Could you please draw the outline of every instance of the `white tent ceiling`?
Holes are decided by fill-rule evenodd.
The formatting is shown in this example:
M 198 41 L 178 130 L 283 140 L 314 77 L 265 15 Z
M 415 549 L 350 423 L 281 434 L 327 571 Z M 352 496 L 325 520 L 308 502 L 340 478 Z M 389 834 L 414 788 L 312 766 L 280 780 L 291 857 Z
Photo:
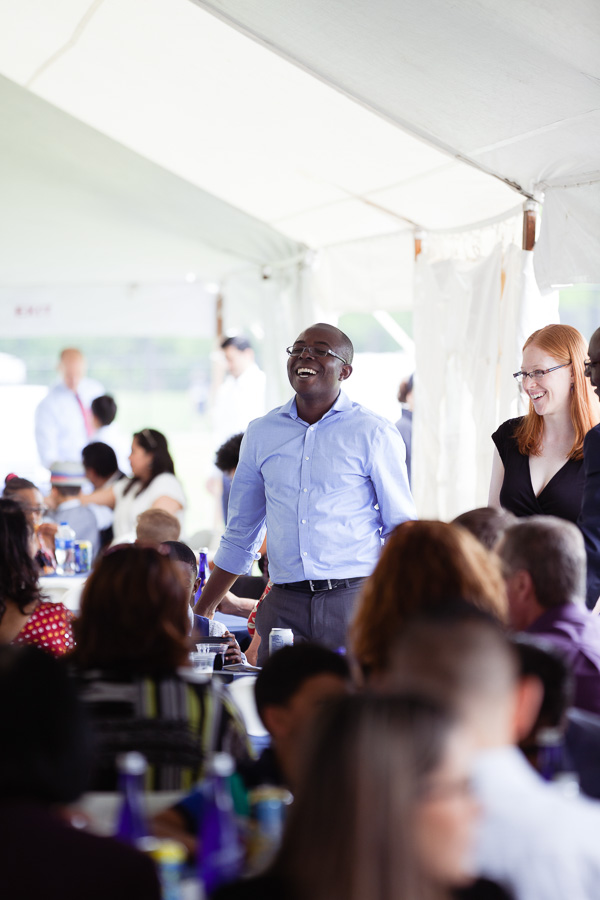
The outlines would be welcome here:
M 53 252 L 44 249 L 49 227 L 68 237 L 75 280 L 87 266 L 90 279 L 131 277 L 144 266 L 145 245 L 148 281 L 185 267 L 212 279 L 250 261 L 259 264 L 296 256 L 302 244 L 318 247 L 420 227 L 431 230 L 461 227 L 508 212 L 520 199 L 507 181 L 536 196 L 568 182 L 585 217 L 598 182 L 600 135 L 598 49 L 600 38 L 600 4 L 595 0 L 575 0 L 566 7 L 555 0 L 467 0 L 449 5 L 445 0 L 302 0 L 53 0 L 0 0 L 0 71 L 8 80 L 0 86 L 4 125 L 2 166 L 14 187 L 1 184 L 7 201 L 0 224 L 4 243 L 0 277 L 3 282 L 59 277 L 52 269 Z M 103 229 L 112 235 L 101 261 L 91 253 Z M 580 273 L 576 248 L 569 261 L 575 276 L 588 281 L 592 266 Z M 37 277 L 30 260 L 47 260 Z M 568 227 L 560 242 L 570 244 Z

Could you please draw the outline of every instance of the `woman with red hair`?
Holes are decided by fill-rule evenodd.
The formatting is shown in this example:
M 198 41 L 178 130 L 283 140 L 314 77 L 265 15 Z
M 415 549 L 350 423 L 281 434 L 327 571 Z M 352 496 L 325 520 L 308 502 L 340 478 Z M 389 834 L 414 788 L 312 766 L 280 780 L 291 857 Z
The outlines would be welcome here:
M 502 507 L 520 517 L 546 513 L 576 522 L 581 506 L 583 487 L 583 442 L 585 435 L 599 420 L 598 404 L 584 370 L 587 347 L 582 335 L 569 325 L 552 324 L 534 332 L 527 340 L 523 348 L 522 368 L 513 375 L 529 398 L 529 411 L 525 416 L 505 421 L 492 436 L 496 446 L 489 497 L 489 506 Z

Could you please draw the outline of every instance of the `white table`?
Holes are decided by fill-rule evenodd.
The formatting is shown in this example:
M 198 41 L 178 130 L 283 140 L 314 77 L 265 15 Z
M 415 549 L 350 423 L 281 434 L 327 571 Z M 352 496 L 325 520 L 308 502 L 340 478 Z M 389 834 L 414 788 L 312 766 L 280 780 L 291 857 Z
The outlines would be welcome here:
M 87 575 L 62 576 L 58 575 L 44 575 L 39 578 L 40 587 L 44 596 L 51 602 L 61 602 L 71 611 L 75 613 L 79 613 L 81 593 L 87 577 Z

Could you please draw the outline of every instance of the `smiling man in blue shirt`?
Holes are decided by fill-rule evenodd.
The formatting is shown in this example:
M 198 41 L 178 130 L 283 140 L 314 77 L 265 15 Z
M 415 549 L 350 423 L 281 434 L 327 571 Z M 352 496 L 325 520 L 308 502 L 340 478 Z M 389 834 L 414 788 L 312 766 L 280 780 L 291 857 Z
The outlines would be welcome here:
M 331 325 L 319 324 L 308 327 L 288 350 L 288 378 L 296 395 L 287 403 L 250 423 L 244 437 L 230 496 L 227 527 L 215 559 L 215 568 L 195 609 L 201 615 L 211 615 L 238 575 L 248 571 L 262 542 L 266 527 L 270 577 L 275 585 L 257 612 L 257 628 L 262 640 L 258 661 L 261 665 L 268 654 L 268 636 L 272 627 L 291 628 L 296 639 L 312 640 L 334 648 L 345 646 L 346 632 L 361 585 L 375 567 L 384 538 L 401 522 L 417 517 L 407 478 L 404 444 L 396 428 L 388 421 L 349 399 L 339 388 L 352 372 L 353 345 L 346 335 Z

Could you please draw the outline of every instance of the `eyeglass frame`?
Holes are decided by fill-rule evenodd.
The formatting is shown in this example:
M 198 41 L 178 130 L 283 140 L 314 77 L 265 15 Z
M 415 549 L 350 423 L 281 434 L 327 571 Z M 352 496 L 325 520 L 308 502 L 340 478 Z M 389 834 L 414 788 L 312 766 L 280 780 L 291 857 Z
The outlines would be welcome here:
M 311 351 L 317 358 L 321 358 L 327 355 L 330 355 L 340 360 L 345 365 L 350 365 L 347 361 L 329 348 L 325 349 L 312 346 L 305 345 L 296 353 L 293 352 L 294 348 L 294 344 L 289 347 L 285 348 L 289 357 L 295 357 L 300 358 L 306 349 L 311 356 Z
M 49 512 L 49 508 L 46 506 L 41 506 L 37 505 L 35 506 L 28 504 L 19 504 L 21 508 L 24 512 L 31 512 L 36 514 L 42 517 Z
M 596 366 L 600 365 L 600 361 L 593 361 L 589 359 L 584 360 L 584 376 L 590 378 L 591 376 L 591 370 Z
M 530 379 L 534 378 L 537 379 L 542 378 L 549 373 L 572 364 L 570 360 L 569 362 L 549 368 L 545 370 L 537 369 L 530 372 L 524 372 L 520 371 L 512 374 L 514 379 L 521 385 L 526 377 Z

